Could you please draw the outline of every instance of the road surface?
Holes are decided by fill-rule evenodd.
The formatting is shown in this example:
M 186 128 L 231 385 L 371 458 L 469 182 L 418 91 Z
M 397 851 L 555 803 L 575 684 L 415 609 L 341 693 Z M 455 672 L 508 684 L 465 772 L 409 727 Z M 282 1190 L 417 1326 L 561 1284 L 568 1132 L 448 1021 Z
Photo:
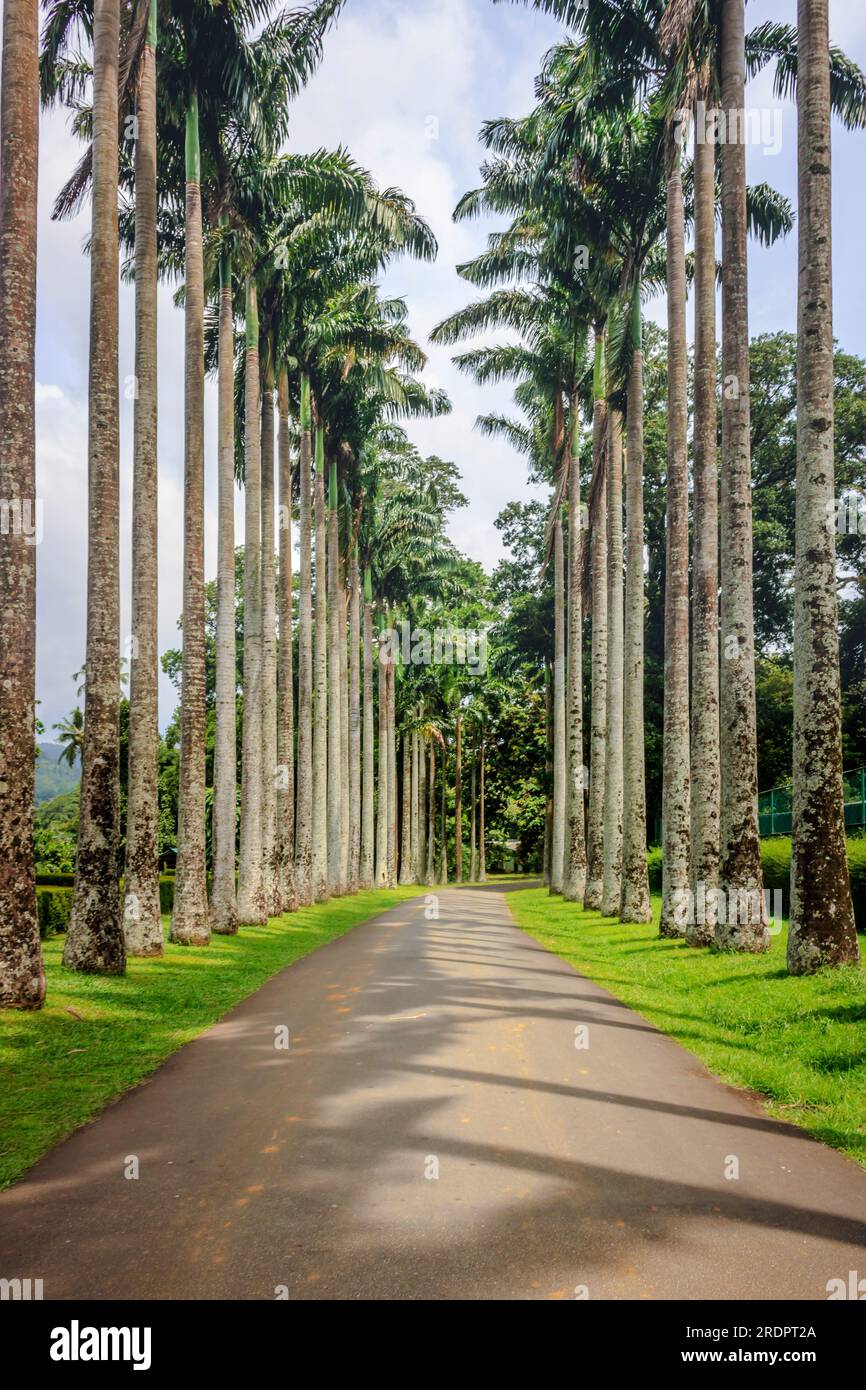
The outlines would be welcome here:
M 768 1118 L 756 1101 L 712 1078 L 694 1057 L 514 927 L 502 889 L 438 890 L 438 919 L 421 899 L 403 903 L 283 971 L 134 1090 L 54 1150 L 0 1199 L 0 1276 L 43 1278 L 45 1299 L 666 1299 L 671 1298 L 826 1299 L 828 1280 L 866 1273 L 866 1171 L 796 1130 Z

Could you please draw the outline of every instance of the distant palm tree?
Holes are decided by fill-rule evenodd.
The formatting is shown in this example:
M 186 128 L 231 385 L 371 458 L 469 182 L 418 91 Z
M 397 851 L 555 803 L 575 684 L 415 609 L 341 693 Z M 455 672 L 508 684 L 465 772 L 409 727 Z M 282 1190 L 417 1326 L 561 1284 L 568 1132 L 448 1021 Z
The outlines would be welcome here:
M 77 705 L 68 718 L 63 719 L 52 726 L 59 733 L 58 741 L 63 747 L 63 752 L 57 760 L 66 762 L 72 768 L 76 760 L 82 758 L 84 743 L 84 714 Z

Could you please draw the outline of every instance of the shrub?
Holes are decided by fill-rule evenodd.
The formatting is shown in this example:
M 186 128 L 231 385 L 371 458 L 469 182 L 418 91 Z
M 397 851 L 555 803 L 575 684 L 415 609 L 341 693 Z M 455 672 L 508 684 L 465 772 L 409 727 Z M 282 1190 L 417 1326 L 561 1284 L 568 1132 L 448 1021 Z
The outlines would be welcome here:
M 64 887 L 73 887 L 74 883 L 74 873 L 70 872 L 37 872 L 36 877 L 37 887 L 45 886 Z
M 44 939 L 67 930 L 72 909 L 73 895 L 71 887 L 61 886 L 39 886 L 37 890 L 37 909 L 40 937 Z
M 790 908 L 790 867 L 792 844 L 791 837 L 778 836 L 761 839 L 761 852 L 764 884 L 765 890 L 781 890 L 783 915 L 788 916 Z M 854 909 L 858 931 L 866 932 L 866 839 L 848 837 L 847 842 L 847 853 Z M 660 848 L 654 847 L 647 852 L 651 892 L 660 892 L 662 881 L 662 856 Z
M 654 846 L 647 851 L 649 885 L 650 891 L 659 894 L 662 890 L 662 851 L 660 846 Z
M 174 875 L 162 875 L 159 881 L 160 905 L 160 910 L 163 915 L 170 915 L 173 909 L 174 900 L 175 880 Z

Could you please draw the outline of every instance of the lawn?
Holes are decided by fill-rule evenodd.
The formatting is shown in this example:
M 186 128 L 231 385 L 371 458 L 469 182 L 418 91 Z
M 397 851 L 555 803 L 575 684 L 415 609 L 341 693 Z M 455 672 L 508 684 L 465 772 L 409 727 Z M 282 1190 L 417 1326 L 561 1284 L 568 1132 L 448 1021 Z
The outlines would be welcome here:
M 266 928 L 245 928 L 235 937 L 215 936 L 205 949 L 168 944 L 161 960 L 131 960 L 125 977 L 88 976 L 68 971 L 60 964 L 64 937 L 52 937 L 44 945 L 47 979 L 47 1004 L 39 1013 L 0 1012 L 0 1190 L 16 1179 L 53 1145 L 98 1113 L 106 1104 L 153 1072 L 165 1058 L 196 1036 L 281 969 L 358 925 L 423 890 L 408 888 L 376 890 L 317 905 L 271 921 Z
M 760 1093 L 771 1114 L 798 1125 L 866 1165 L 866 970 L 850 967 L 802 978 L 788 977 L 785 967 L 786 928 L 773 938 L 770 952 L 760 956 L 718 954 L 657 936 L 660 899 L 654 898 L 654 923 L 629 926 L 551 896 L 543 888 L 509 892 L 506 899 L 520 928 L 693 1052 L 723 1081 Z

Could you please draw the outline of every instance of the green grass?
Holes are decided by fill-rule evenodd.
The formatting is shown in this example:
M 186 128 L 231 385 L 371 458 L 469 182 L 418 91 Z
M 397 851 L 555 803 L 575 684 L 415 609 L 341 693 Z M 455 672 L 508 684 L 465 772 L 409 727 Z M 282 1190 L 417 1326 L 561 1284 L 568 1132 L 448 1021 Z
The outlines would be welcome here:
M 167 1057 L 203 1031 L 285 966 L 420 891 L 416 887 L 368 892 L 308 908 L 272 921 L 264 928 L 245 928 L 235 937 L 215 936 L 205 949 L 168 944 L 161 960 L 130 960 L 125 977 L 79 975 L 62 967 L 63 936 L 43 942 L 47 976 L 47 1004 L 37 1014 L 0 1010 L 0 1190 L 16 1179 L 53 1145 L 97 1114 L 106 1104 L 153 1072 Z
M 549 896 L 546 889 L 512 891 L 505 897 L 519 926 L 550 950 L 609 991 L 690 1050 L 724 1081 L 759 1093 L 771 1114 L 796 1124 L 866 1165 L 866 970 L 854 967 L 823 971 L 811 977 L 791 978 L 785 970 L 786 928 L 772 939 L 771 952 L 760 956 L 718 954 L 657 936 L 660 899 L 654 898 L 654 923 L 643 925 L 624 924 Z

